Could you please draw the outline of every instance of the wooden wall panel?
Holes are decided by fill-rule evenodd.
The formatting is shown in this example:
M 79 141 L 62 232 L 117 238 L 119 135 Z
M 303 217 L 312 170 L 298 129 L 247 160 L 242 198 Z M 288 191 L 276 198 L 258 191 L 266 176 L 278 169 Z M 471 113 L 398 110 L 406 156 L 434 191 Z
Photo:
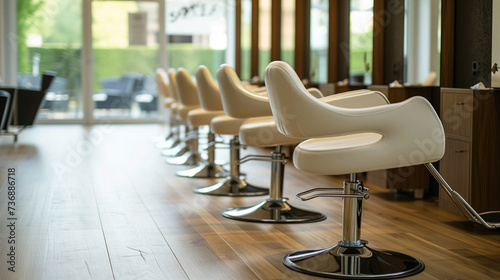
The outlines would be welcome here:
M 310 61 L 310 0 L 296 0 L 296 25 L 295 48 L 295 69 L 301 79 L 307 78 L 309 77 Z
M 440 85 L 443 87 L 453 87 L 454 82 L 453 81 L 454 71 L 453 73 L 454 65 L 454 43 L 455 21 L 455 0 L 442 0 L 441 15 L 441 54 Z
M 241 11 L 242 13 L 241 4 L 241 0 L 235 0 L 235 70 L 237 73 L 240 78 L 241 76 Z
M 339 43 L 339 1 L 329 1 L 329 21 L 328 58 L 328 83 L 334 83 L 338 81 L 338 59 L 339 51 L 338 47 Z
M 341 80 L 349 78 L 349 50 L 350 32 L 349 28 L 350 24 L 350 0 L 338 0 L 338 36 L 337 59 L 338 63 L 337 68 L 337 80 Z
M 281 58 L 281 4 L 282 0 L 272 0 L 272 4 L 271 11 L 272 9 L 271 28 L 272 28 L 271 33 L 271 61 L 280 60 Z
M 478 0 L 474 1 L 464 0 L 455 0 L 455 15 L 454 46 L 454 55 L 453 86 L 459 88 L 467 88 L 479 82 L 483 82 L 487 88 L 491 83 L 491 75 L 490 71 L 491 65 L 492 41 L 492 0 Z M 477 61 L 477 71 L 473 70 L 473 63 Z
M 383 22 L 384 18 L 384 7 L 385 1 L 374 1 L 374 5 L 373 10 L 374 14 L 373 35 L 373 51 L 372 80 L 372 84 L 377 85 L 384 85 L 384 26 Z
M 373 50 L 373 59 L 372 70 L 373 74 L 372 81 L 373 85 L 386 85 L 396 80 L 403 84 L 404 74 L 404 29 L 405 25 L 404 14 L 404 0 L 384 0 L 384 1 L 374 1 L 374 27 Z
M 259 0 L 252 0 L 252 29 L 251 34 L 252 32 L 251 55 L 251 77 L 258 76 L 259 66 L 259 9 Z

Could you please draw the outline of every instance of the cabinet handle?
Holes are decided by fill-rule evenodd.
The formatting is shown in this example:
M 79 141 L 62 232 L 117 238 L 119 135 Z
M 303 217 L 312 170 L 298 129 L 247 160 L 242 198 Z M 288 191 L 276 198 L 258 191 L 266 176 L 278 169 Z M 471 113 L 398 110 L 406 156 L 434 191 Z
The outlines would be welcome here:
M 462 102 L 457 102 L 456 105 L 464 105 L 466 103 Z
M 465 150 L 456 150 L 455 153 L 465 153 Z

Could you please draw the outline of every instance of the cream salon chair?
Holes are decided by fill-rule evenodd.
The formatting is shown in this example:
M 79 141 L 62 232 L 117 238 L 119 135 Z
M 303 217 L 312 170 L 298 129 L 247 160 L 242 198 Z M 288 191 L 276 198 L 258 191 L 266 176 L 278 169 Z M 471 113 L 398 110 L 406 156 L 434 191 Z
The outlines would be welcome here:
M 197 128 L 203 126 L 208 126 L 210 127 L 212 119 L 218 116 L 223 116 L 225 115 L 223 110 L 218 86 L 207 67 L 202 65 L 196 70 L 196 80 L 198 96 L 201 108 L 191 110 L 188 114 L 188 122 L 191 127 Z M 177 176 L 194 178 L 222 178 L 227 176 L 229 174 L 219 165 L 215 164 L 215 135 L 209 127 L 208 137 L 207 160 L 198 166 L 188 170 L 180 171 L 176 173 Z
M 162 68 L 157 68 L 155 76 L 158 91 L 163 97 L 163 101 L 165 108 L 167 112 L 167 117 L 169 125 L 169 132 L 165 139 L 156 145 L 157 148 L 163 149 L 170 148 L 174 147 L 180 143 L 180 139 L 178 135 L 179 125 L 175 116 L 178 102 L 174 93 L 171 89 L 168 81 L 167 72 Z
M 268 195 L 270 191 L 266 188 L 258 187 L 248 183 L 240 171 L 240 150 L 242 146 L 239 140 L 239 133 L 241 125 L 248 119 L 244 118 L 233 118 L 223 114 L 212 119 L 211 124 L 211 131 L 218 135 L 232 136 L 229 145 L 230 152 L 229 169 L 229 174 L 225 179 L 213 185 L 197 188 L 193 190 L 195 193 L 209 195 L 238 197 Z M 207 91 L 199 91 L 201 103 L 210 102 L 210 106 L 203 107 L 208 110 L 219 110 L 223 108 L 219 87 L 216 82 L 205 67 L 200 67 L 197 73 L 197 80 L 200 86 L 204 84 Z
M 286 136 L 278 131 L 275 124 L 267 97 L 255 94 L 243 87 L 234 69 L 224 64 L 217 72 L 217 78 L 220 87 L 224 110 L 228 116 L 236 118 L 250 118 L 240 127 L 239 136 L 242 144 L 257 147 L 276 147 L 275 151 L 269 156 L 248 156 L 240 160 L 240 164 L 250 160 L 271 161 L 271 174 L 270 197 L 264 201 L 254 206 L 228 209 L 222 213 L 224 217 L 243 221 L 277 223 L 317 222 L 326 218 L 323 214 L 294 207 L 287 200 L 283 195 L 284 168 L 288 159 L 282 151 L 283 146 L 299 143 L 306 139 Z M 366 91 L 358 91 L 322 98 L 317 102 L 336 102 L 335 99 L 350 98 L 355 100 L 362 99 L 386 99 L 380 94 L 374 95 Z M 306 91 L 312 98 L 316 98 L 311 94 L 320 95 L 318 89 L 312 89 L 311 92 Z
M 158 146 L 163 149 L 161 153 L 163 156 L 172 157 L 177 157 L 182 155 L 188 151 L 188 148 L 185 142 L 185 135 L 187 131 L 186 124 L 187 126 L 187 121 L 180 118 L 179 112 L 182 106 L 181 105 L 177 85 L 175 78 L 176 74 L 176 69 L 170 68 L 167 73 L 168 81 L 169 81 L 168 85 L 169 91 L 174 99 L 175 102 L 171 105 L 171 112 L 172 119 L 175 124 L 176 128 L 173 132 L 173 137 L 168 141 Z M 181 132 L 184 131 L 184 138 L 182 137 Z M 185 108 L 182 110 L 186 110 Z
M 175 81 L 180 105 L 177 111 L 177 115 L 180 120 L 189 123 L 186 125 L 187 137 L 184 141 L 187 149 L 182 155 L 166 159 L 166 164 L 177 165 L 200 165 L 204 161 L 199 153 L 198 140 L 198 126 L 194 126 L 188 122 L 188 116 L 191 111 L 200 108 L 196 83 L 191 78 L 186 70 L 180 67 L 175 74 Z M 167 155 L 164 152 L 163 155 Z
M 369 108 L 353 109 L 327 105 L 310 96 L 291 67 L 283 62 L 273 62 L 266 68 L 265 79 L 272 110 L 279 131 L 291 137 L 313 138 L 299 144 L 294 151 L 293 160 L 296 167 L 300 170 L 317 174 L 330 175 L 350 174 L 350 180 L 344 182 L 343 188 L 331 189 L 318 188 L 306 191 L 297 195 L 298 199 L 307 200 L 319 197 L 339 197 L 343 199 L 343 217 L 342 240 L 330 247 L 300 250 L 286 255 L 283 261 L 286 266 L 297 271 L 318 276 L 345 279 L 387 279 L 407 276 L 419 273 L 424 269 L 424 264 L 414 257 L 393 251 L 378 251 L 367 246 L 368 242 L 361 239 L 361 223 L 362 201 L 369 198 L 368 191 L 357 178 L 356 173 L 430 163 L 440 160 L 444 153 L 444 132 L 439 118 L 428 101 L 420 97 L 415 97 L 400 103 L 377 106 Z

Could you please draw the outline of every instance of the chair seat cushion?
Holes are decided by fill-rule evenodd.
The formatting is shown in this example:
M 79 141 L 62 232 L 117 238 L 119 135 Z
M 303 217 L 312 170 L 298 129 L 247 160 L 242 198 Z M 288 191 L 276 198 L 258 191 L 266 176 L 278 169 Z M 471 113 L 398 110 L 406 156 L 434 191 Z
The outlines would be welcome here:
M 239 134 L 239 132 L 241 125 L 248 119 L 240 119 L 232 118 L 226 115 L 222 115 L 224 116 L 218 116 L 212 119 L 211 125 L 211 129 L 214 134 L 225 135 L 233 135 L 235 136 Z
M 181 104 L 177 107 L 177 115 L 179 120 L 183 121 L 187 121 L 189 111 L 200 108 L 200 106 L 199 105 L 189 106 L 185 106 Z
M 169 97 L 165 97 L 164 100 L 164 104 L 165 108 L 171 108 L 172 104 L 176 101 L 174 99 Z
M 287 145 L 296 144 L 301 142 L 306 139 L 300 138 L 294 138 L 286 136 L 278 131 L 276 124 L 272 115 L 267 117 L 262 117 L 250 118 L 241 126 L 239 135 L 240 137 L 240 142 L 243 144 L 256 147 L 269 147 L 281 145 Z
M 208 111 L 201 108 L 197 108 L 199 109 L 194 109 L 188 112 L 188 121 L 191 126 L 195 128 L 205 125 L 210 125 L 213 118 L 217 117 L 218 116 L 224 115 L 224 111 Z
M 365 172 L 369 171 L 400 167 L 414 165 L 424 163 L 419 161 L 421 157 L 414 151 L 412 152 L 403 145 L 391 142 L 383 138 L 379 133 L 361 133 L 336 137 L 309 139 L 299 144 L 294 151 L 293 160 L 295 166 L 299 169 L 308 172 L 325 175 L 336 175 Z M 405 150 L 406 148 L 407 152 L 401 152 Z

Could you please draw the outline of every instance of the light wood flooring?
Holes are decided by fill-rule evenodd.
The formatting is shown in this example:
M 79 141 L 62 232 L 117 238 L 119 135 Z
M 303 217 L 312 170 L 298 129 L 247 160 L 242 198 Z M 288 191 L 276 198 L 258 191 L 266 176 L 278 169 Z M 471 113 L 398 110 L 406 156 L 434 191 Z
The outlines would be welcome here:
M 286 168 L 285 194 L 295 206 L 321 211 L 329 217 L 325 221 L 307 224 L 265 224 L 240 222 L 223 218 L 220 211 L 231 207 L 250 206 L 262 201 L 266 197 L 238 198 L 202 196 L 192 193 L 193 188 L 213 184 L 215 180 L 177 178 L 174 173 L 187 167 L 166 165 L 152 139 L 166 133 L 166 128 L 159 125 L 126 125 L 85 127 L 76 125 L 39 125 L 23 131 L 15 145 L 9 137 L 0 137 L 0 279 L 237 279 L 321 279 L 289 270 L 282 263 L 283 256 L 293 250 L 334 245 L 341 237 L 341 199 L 323 198 L 303 203 L 293 198 L 294 194 L 307 188 L 341 186 L 341 178 L 308 174 L 297 170 L 289 163 Z M 396 250 L 417 257 L 427 266 L 422 273 L 405 279 L 500 279 L 500 230 L 488 230 L 439 209 L 435 202 L 411 199 L 368 184 L 372 197 L 364 203 L 362 236 L 374 248 Z M 9 235 L 7 205 L 7 168 L 16 168 L 16 272 L 8 272 Z M 241 168 L 248 173 L 248 181 L 256 185 L 268 186 L 270 170 L 268 162 L 250 162 Z M 256 153 L 267 154 L 272 150 L 249 148 L 241 154 Z

